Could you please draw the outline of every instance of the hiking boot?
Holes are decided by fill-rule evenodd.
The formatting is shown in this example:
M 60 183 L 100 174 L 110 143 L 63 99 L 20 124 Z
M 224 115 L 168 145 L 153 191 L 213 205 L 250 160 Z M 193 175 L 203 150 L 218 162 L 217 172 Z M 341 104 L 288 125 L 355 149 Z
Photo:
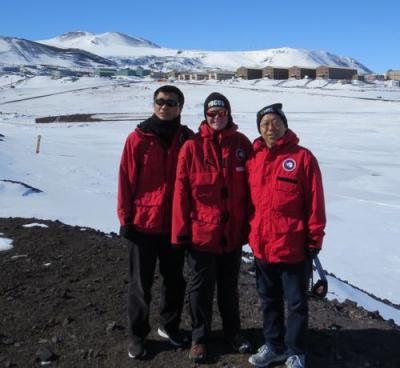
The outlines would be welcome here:
M 204 361 L 206 358 L 206 349 L 204 344 L 200 344 L 192 343 L 192 345 L 189 352 L 189 359 L 194 362 L 196 363 L 200 363 Z
M 144 357 L 145 357 L 146 353 L 144 339 L 137 338 L 129 342 L 128 349 L 128 354 L 129 358 L 136 359 L 140 359 Z
M 278 353 L 272 350 L 266 344 L 261 346 L 256 354 L 251 355 L 248 361 L 253 365 L 257 367 L 264 367 L 274 362 L 282 362 L 286 360 L 286 356 L 287 355 Z
M 285 363 L 286 364 L 286 368 L 305 368 L 305 355 L 293 355 L 288 357 Z
M 188 338 L 182 333 L 179 331 L 180 330 L 167 332 L 165 329 L 160 327 L 157 332 L 160 337 L 162 337 L 170 342 L 170 344 L 177 348 L 185 346 L 188 342 Z
M 242 354 L 251 352 L 252 348 L 252 346 L 250 342 L 240 334 L 236 334 L 236 335 L 225 337 L 226 342 L 232 347 L 234 351 Z

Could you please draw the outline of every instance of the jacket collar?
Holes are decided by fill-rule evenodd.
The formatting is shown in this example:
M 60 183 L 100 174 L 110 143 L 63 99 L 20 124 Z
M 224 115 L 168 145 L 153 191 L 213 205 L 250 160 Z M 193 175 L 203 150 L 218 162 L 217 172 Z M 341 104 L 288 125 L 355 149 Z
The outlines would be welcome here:
M 224 138 L 234 134 L 238 129 L 238 126 L 234 123 L 232 122 L 229 127 L 226 128 L 220 131 L 216 131 L 211 128 L 207 123 L 204 119 L 202 122 L 199 127 L 199 131 L 200 135 L 204 138 L 212 139 L 217 136 L 220 140 Z

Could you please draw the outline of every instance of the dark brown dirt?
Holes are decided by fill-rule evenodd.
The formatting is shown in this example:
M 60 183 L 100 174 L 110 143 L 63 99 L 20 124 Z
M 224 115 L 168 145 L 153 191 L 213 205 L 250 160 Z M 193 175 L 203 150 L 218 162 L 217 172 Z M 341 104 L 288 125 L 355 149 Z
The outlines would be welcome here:
M 127 358 L 126 343 L 127 339 L 125 326 L 127 277 L 127 247 L 126 242 L 115 235 L 108 235 L 94 230 L 68 226 L 58 222 L 16 218 L 0 220 L 0 233 L 13 240 L 14 248 L 0 253 L 0 367 L 40 367 L 39 356 L 48 355 L 53 361 L 49 366 L 58 367 L 194 367 L 189 361 L 187 349 L 176 351 L 156 335 L 157 322 L 158 278 L 156 278 L 151 320 L 153 328 L 148 341 L 149 357 L 143 361 L 134 361 Z M 310 322 L 308 368 L 360 368 L 375 367 L 400 368 L 400 329 L 392 323 L 382 320 L 379 315 L 358 308 L 351 302 L 342 303 L 317 300 L 310 300 Z M 261 330 L 261 315 L 253 277 L 247 273 L 248 265 L 243 264 L 240 282 L 242 323 L 244 333 L 257 347 L 262 343 Z M 247 355 L 234 354 L 221 339 L 221 323 L 216 311 L 213 326 L 214 331 L 209 348 L 209 361 L 202 366 L 227 368 L 250 367 Z M 186 306 L 184 313 L 182 326 L 185 331 L 190 332 L 190 320 Z M 36 222 L 48 224 L 48 228 L 25 228 L 21 225 Z

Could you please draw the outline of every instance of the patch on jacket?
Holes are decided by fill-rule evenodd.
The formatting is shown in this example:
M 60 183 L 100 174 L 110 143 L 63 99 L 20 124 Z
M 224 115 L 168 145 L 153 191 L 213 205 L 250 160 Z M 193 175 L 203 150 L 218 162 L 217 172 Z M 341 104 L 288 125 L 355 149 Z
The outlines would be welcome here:
M 285 171 L 290 172 L 294 170 L 295 170 L 296 166 L 297 165 L 295 160 L 291 158 L 290 158 L 283 160 L 282 166 Z
M 238 160 L 242 161 L 246 160 L 246 154 L 244 150 L 240 148 L 238 148 L 235 153 L 236 156 Z

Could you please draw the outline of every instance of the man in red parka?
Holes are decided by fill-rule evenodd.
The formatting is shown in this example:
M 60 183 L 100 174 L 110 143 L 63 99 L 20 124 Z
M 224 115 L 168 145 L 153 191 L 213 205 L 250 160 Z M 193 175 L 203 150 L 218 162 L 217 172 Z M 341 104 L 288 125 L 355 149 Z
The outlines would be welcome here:
M 151 291 L 157 258 L 159 262 L 159 269 L 163 279 L 160 298 L 160 322 L 158 333 L 176 347 L 183 346 L 185 339 L 180 332 L 179 327 L 185 292 L 185 282 L 183 276 L 184 253 L 173 251 L 170 243 L 172 203 L 178 153 L 183 143 L 194 132 L 179 123 L 184 102 L 184 95 L 177 87 L 166 85 L 155 90 L 153 98 L 154 114 L 138 126 L 128 137 L 123 150 L 119 171 L 118 198 L 118 215 L 121 225 L 119 234 L 129 240 L 128 330 L 129 338 L 128 355 L 132 358 L 141 358 L 145 356 L 145 339 L 150 330 L 149 321 L 149 309 L 151 298 Z
M 205 120 L 200 124 L 199 131 L 194 138 L 185 143 L 179 155 L 173 205 L 172 243 L 188 249 L 188 262 L 191 276 L 188 286 L 189 303 L 192 322 L 192 343 L 189 358 L 196 362 L 204 361 L 206 354 L 206 345 L 211 327 L 213 298 L 216 283 L 219 310 L 222 318 L 225 340 L 237 351 L 243 353 L 250 350 L 250 344 L 240 333 L 240 325 L 238 283 L 242 246 L 247 242 L 248 228 L 248 190 L 245 165 L 251 150 L 251 143 L 245 136 L 237 131 L 238 127 L 232 120 L 230 103 L 222 94 L 214 92 L 207 97 L 204 104 Z
M 309 150 L 298 145 L 299 140 L 293 131 L 288 128 L 287 119 L 282 110 L 282 104 L 278 103 L 264 107 L 257 114 L 257 125 L 261 136 L 253 143 L 253 153 L 247 164 L 248 178 L 254 211 L 251 216 L 249 242 L 255 256 L 257 289 L 262 302 L 263 316 L 263 331 L 265 343 L 248 361 L 255 366 L 267 366 L 271 363 L 286 361 L 286 368 L 305 368 L 305 345 L 308 322 L 307 288 L 311 260 L 321 249 L 326 221 L 323 188 L 320 170 L 316 159 Z M 286 329 L 284 321 L 284 299 L 286 299 L 288 311 Z

